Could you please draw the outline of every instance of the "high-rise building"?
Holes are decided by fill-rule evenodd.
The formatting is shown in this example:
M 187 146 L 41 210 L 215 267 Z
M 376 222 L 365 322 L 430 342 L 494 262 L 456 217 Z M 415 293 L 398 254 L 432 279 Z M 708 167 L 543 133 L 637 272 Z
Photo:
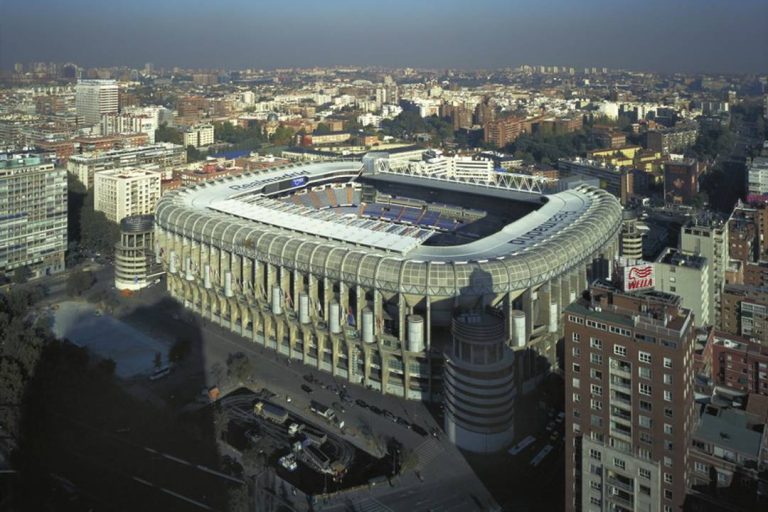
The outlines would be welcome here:
M 623 222 L 620 238 L 620 256 L 630 261 L 638 261 L 642 259 L 643 253 L 643 239 L 646 233 L 639 229 L 636 221 L 632 220 Z
M 82 118 L 85 125 L 92 126 L 99 124 L 101 120 L 101 116 L 105 114 L 112 114 L 118 112 L 118 87 L 115 80 L 81 80 L 77 83 L 76 90 L 76 111 L 78 116 Z
M 41 155 L 31 154 L 0 155 L 0 273 L 11 274 L 18 268 L 28 267 L 34 277 L 60 272 L 65 268 L 65 253 L 67 241 L 67 186 L 66 171 L 55 167 Z
M 710 307 L 709 320 L 716 325 L 720 325 L 721 296 L 725 281 L 725 272 L 729 261 L 728 224 L 718 221 L 701 224 L 688 224 L 681 229 L 680 248 L 683 253 L 703 256 L 707 261 L 710 267 L 709 301 Z
M 107 219 L 113 222 L 120 222 L 124 217 L 139 215 L 145 215 L 153 213 L 157 202 L 161 195 L 161 172 L 156 170 L 135 168 L 122 168 L 96 172 L 94 178 L 94 209 L 105 213 Z
M 590 298 L 577 301 L 565 309 L 566 455 L 566 510 L 636 511 L 669 512 L 679 510 L 685 499 L 689 475 L 687 454 L 690 438 L 690 426 L 694 420 L 693 373 L 694 328 L 692 312 L 681 307 L 679 297 L 659 292 L 623 292 L 609 283 L 595 282 L 590 290 Z
M 664 180 L 664 196 L 666 204 L 689 204 L 692 202 L 699 190 L 698 177 L 699 179 L 699 168 L 698 161 L 691 159 L 664 162 L 663 166 Z

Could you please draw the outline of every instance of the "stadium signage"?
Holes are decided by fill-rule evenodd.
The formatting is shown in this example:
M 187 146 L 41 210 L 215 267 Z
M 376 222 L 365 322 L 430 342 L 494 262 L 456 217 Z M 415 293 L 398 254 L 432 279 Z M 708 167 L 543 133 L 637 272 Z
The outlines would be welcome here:
M 646 264 L 644 265 L 636 265 L 624 267 L 624 291 L 635 291 L 655 288 L 654 287 L 655 283 L 654 266 L 651 264 Z
M 230 189 L 239 191 L 262 187 L 268 184 L 292 179 L 294 184 L 298 180 L 302 180 L 306 182 L 308 172 L 303 172 L 295 171 L 290 173 L 281 174 L 275 177 L 255 180 L 240 184 L 229 185 Z
M 579 216 L 579 212 L 569 211 L 557 213 L 535 228 L 509 241 L 510 244 L 519 245 L 526 245 L 544 238 L 551 230 L 570 218 Z

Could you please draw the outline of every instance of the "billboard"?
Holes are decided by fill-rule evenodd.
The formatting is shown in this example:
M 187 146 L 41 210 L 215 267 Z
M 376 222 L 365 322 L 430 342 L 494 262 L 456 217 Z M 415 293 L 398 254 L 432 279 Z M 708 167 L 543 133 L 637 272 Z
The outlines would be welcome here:
M 624 280 L 623 287 L 624 291 L 636 291 L 640 290 L 653 289 L 655 284 L 654 264 L 644 264 L 642 265 L 634 265 L 624 267 Z

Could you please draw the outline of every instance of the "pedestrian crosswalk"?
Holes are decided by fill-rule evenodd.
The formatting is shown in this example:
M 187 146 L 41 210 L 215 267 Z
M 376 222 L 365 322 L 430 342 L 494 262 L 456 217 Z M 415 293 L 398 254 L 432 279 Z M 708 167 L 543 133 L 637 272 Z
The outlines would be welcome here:
M 439 442 L 434 439 L 430 438 L 423 441 L 414 451 L 414 452 L 417 457 L 417 467 L 420 469 L 424 469 L 439 455 L 444 451 Z
M 391 508 L 388 507 L 376 499 L 372 497 L 366 497 L 356 502 L 355 501 L 353 510 L 356 512 L 393 512 Z

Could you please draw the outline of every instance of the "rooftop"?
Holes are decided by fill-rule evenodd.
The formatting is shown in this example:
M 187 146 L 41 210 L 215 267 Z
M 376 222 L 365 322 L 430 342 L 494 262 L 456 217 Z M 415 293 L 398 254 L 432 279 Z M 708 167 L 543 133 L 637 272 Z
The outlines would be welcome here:
M 700 270 L 706 266 L 707 262 L 706 258 L 696 255 L 689 255 L 681 252 L 674 248 L 666 248 L 659 257 L 656 262 L 674 266 L 691 268 Z
M 750 428 L 747 415 L 742 410 L 730 408 L 719 408 L 703 406 L 699 423 L 694 433 L 694 438 L 723 448 L 737 452 L 748 458 L 758 460 L 760 452 L 762 433 Z

